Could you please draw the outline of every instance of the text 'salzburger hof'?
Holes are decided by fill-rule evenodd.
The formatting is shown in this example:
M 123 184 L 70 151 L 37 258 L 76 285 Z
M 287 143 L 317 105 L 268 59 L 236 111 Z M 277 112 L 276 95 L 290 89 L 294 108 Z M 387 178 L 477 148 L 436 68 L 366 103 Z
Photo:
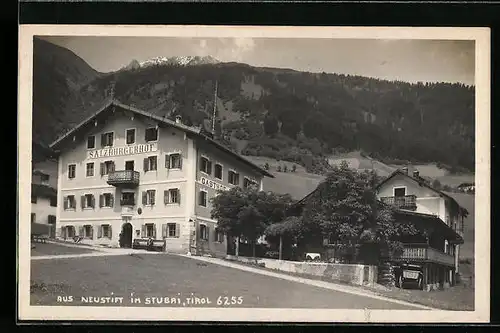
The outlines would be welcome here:
M 137 296 L 132 293 L 127 296 L 119 296 L 112 293 L 108 296 L 75 296 L 71 295 L 57 296 L 56 300 L 58 304 L 73 305 L 109 305 L 113 306 L 128 305 L 138 306 L 142 305 L 151 306 L 212 306 L 216 307 L 227 306 L 235 306 L 242 305 L 244 301 L 243 296 L 228 296 L 224 295 L 213 297 L 206 297 L 195 295 L 193 293 L 185 295 L 179 293 L 172 296 Z

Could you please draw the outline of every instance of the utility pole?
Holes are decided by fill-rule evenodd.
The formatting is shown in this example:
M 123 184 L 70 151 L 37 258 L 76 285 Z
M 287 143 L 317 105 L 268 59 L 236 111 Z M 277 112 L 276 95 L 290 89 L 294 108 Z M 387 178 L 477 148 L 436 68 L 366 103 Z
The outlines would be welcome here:
M 216 132 L 215 131 L 215 120 L 217 104 L 217 96 L 218 82 L 217 80 L 215 86 L 214 103 L 213 113 L 212 122 L 212 133 Z

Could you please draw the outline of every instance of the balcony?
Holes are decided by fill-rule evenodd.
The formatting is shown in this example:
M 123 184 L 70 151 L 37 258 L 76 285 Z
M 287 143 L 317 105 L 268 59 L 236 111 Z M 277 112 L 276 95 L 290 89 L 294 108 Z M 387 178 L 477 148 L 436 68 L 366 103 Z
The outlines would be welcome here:
M 393 197 L 395 196 L 389 197 L 382 197 L 381 200 L 383 203 L 397 207 L 399 209 L 414 210 L 417 208 L 416 203 L 416 196 L 414 195 L 405 195 L 407 196 Z
M 108 184 L 114 186 L 133 187 L 138 186 L 139 182 L 139 172 L 131 170 L 121 170 L 119 171 L 114 171 L 109 173 L 107 181 Z
M 454 256 L 445 253 L 430 247 L 426 244 L 405 244 L 405 248 L 403 249 L 403 253 L 399 256 L 392 259 L 399 261 L 409 261 L 430 262 L 437 263 L 450 266 L 454 266 L 455 261 Z

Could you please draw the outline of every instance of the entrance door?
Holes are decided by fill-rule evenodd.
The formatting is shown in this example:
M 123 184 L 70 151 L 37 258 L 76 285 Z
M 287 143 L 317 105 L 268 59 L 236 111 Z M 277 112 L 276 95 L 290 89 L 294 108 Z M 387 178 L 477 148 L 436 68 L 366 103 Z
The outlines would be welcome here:
M 128 170 L 133 171 L 134 169 L 134 161 L 126 161 L 125 164 L 125 170 Z
M 126 248 L 131 248 L 132 246 L 132 235 L 133 229 L 131 224 L 127 222 L 125 223 L 124 223 L 122 227 L 121 238 L 121 242 L 120 246 Z

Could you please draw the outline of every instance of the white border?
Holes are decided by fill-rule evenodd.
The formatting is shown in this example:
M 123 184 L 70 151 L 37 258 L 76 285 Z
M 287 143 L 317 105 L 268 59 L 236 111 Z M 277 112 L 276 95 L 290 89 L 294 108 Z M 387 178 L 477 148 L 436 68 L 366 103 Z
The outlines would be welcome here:
M 19 269 L 19 318 L 25 320 L 134 320 L 147 321 L 166 320 L 214 321 L 313 322 L 392 322 L 396 319 L 400 322 L 488 322 L 490 306 L 490 218 L 489 214 L 490 196 L 490 43 L 490 32 L 489 28 L 419 27 L 262 27 L 238 26 L 145 26 L 93 25 L 20 25 L 19 36 L 18 157 L 19 178 L 18 182 L 19 224 L 19 247 L 18 251 Z M 30 224 L 21 221 L 28 221 L 31 173 L 32 79 L 33 35 L 88 36 L 200 37 L 245 37 L 370 39 L 380 39 L 475 40 L 476 132 L 476 156 L 475 239 L 481 242 L 475 241 L 475 311 L 382 310 L 299 309 L 219 308 L 144 308 L 122 307 L 99 307 L 29 306 L 30 248 L 29 244 Z

